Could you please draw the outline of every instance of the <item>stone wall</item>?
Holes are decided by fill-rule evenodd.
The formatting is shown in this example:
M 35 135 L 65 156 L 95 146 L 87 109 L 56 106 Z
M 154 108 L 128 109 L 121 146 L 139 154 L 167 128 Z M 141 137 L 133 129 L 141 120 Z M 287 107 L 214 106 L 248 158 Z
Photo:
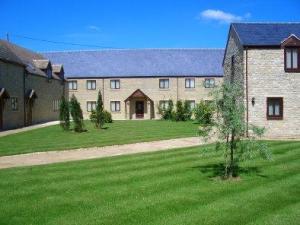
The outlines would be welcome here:
M 35 90 L 37 98 L 34 103 L 32 110 L 32 120 L 33 124 L 38 123 L 56 120 L 60 119 L 59 118 L 59 110 L 54 110 L 54 101 L 59 101 L 63 94 L 64 89 L 64 85 L 61 80 L 52 79 L 48 80 L 47 78 L 41 76 L 33 75 L 26 75 L 26 92 L 31 89 Z
M 0 87 L 5 88 L 11 97 L 16 97 L 18 100 L 18 108 L 16 111 L 12 110 L 11 103 L 11 99 L 7 99 L 4 105 L 3 116 L 3 129 L 11 129 L 24 126 L 24 102 L 23 87 L 24 67 L 16 64 L 7 63 L 0 60 Z
M 159 119 L 160 117 L 158 110 L 159 101 L 172 99 L 174 103 L 178 100 L 195 100 L 196 103 L 202 100 L 210 100 L 209 92 L 213 89 L 204 87 L 204 82 L 205 78 L 195 77 L 195 88 L 191 89 L 185 88 L 185 78 L 181 77 L 180 78 L 168 77 L 155 78 L 151 77 L 152 78 L 120 78 L 120 89 L 110 89 L 110 78 L 103 79 L 99 78 L 89 80 L 96 80 L 96 90 L 87 90 L 86 83 L 88 79 L 77 79 L 77 90 L 69 90 L 69 98 L 74 94 L 80 102 L 85 118 L 88 118 L 90 113 L 87 110 L 87 101 L 96 101 L 98 90 L 101 90 L 104 101 L 104 108 L 110 112 L 110 101 L 120 101 L 121 105 L 121 112 L 112 112 L 113 119 L 120 120 L 128 119 L 125 114 L 125 100 L 135 91 L 139 89 L 147 95 L 153 102 L 150 104 L 145 102 L 145 114 L 144 118 L 150 118 L 150 113 L 152 118 Z M 163 78 L 169 78 L 169 89 L 159 89 L 159 79 Z M 134 101 L 130 105 L 130 109 L 127 108 L 127 112 L 131 112 L 130 118 L 135 119 L 135 105 Z M 224 78 L 218 77 L 214 79 L 218 86 Z M 152 106 L 152 110 L 148 109 Z M 70 82 L 73 79 L 69 79 Z
M 252 49 L 248 51 L 248 77 L 249 101 L 253 98 L 255 99 L 255 104 L 253 105 L 249 102 L 249 123 L 266 128 L 266 137 L 300 137 L 300 73 L 286 73 L 284 70 L 284 49 Z M 267 108 L 266 101 L 267 97 L 283 97 L 283 120 L 267 120 L 266 116 Z

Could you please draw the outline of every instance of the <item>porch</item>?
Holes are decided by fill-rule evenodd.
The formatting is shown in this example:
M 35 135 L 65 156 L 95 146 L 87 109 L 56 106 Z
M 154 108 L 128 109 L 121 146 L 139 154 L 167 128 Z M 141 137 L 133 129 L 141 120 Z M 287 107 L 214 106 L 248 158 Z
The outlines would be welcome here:
M 154 102 L 144 93 L 139 89 L 138 89 L 132 93 L 125 101 L 125 118 L 128 119 L 153 119 L 154 117 Z

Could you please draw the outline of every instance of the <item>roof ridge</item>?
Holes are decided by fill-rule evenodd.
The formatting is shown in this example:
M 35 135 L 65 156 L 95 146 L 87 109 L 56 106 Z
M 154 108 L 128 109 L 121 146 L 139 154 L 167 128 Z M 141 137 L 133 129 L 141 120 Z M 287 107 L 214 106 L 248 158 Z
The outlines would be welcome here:
M 43 54 L 52 53 L 56 53 L 81 52 L 91 52 L 108 51 L 136 51 L 153 50 L 163 50 L 161 51 L 168 50 L 225 50 L 225 48 L 128 48 L 124 49 L 99 49 L 75 50 L 70 50 L 52 51 L 43 51 L 38 53 Z
M 300 22 L 234 22 L 230 24 L 274 24 L 272 25 L 277 24 L 300 24 Z

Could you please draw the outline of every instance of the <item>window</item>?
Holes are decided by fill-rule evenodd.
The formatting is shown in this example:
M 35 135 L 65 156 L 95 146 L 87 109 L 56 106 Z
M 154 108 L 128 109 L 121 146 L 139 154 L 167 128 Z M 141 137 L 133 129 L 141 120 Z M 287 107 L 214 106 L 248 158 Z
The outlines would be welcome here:
M 193 78 L 189 78 L 185 79 L 185 88 L 195 88 L 195 79 Z
M 211 88 L 215 87 L 215 79 L 213 78 L 207 78 L 206 80 L 205 78 L 204 84 L 205 88 Z
M 163 100 L 159 101 L 160 110 L 161 109 L 166 110 L 169 106 L 169 101 Z
M 267 98 L 267 119 L 270 120 L 282 120 L 283 118 L 283 98 L 281 97 L 271 97 Z
M 297 48 L 286 48 L 285 51 L 285 71 L 288 72 L 300 72 L 300 63 L 299 54 L 300 50 Z
M 94 110 L 96 110 L 96 101 L 87 101 L 87 111 L 90 112 Z
M 191 110 L 193 110 L 195 107 L 195 100 L 187 100 L 187 104 L 188 103 Z
M 68 86 L 69 90 L 77 90 L 77 81 L 68 81 Z
M 112 101 L 110 102 L 111 112 L 119 112 L 120 110 L 120 101 Z
M 169 87 L 169 79 L 159 79 L 159 88 L 162 89 L 168 89 Z
M 110 80 L 110 85 L 111 89 L 120 89 L 120 80 Z
M 87 80 L 87 89 L 90 90 L 95 90 L 96 88 L 96 80 Z
M 11 97 L 11 107 L 12 111 L 17 111 L 18 109 L 18 98 L 14 97 Z
M 60 104 L 60 100 L 54 100 L 53 103 L 53 110 L 54 112 L 59 111 Z

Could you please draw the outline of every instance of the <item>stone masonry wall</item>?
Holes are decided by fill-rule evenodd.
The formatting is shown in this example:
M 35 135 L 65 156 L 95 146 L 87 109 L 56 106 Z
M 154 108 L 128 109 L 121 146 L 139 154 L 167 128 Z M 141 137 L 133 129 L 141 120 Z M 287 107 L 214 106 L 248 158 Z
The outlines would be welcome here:
M 159 78 L 120 78 L 120 89 L 110 89 L 110 79 L 90 79 L 92 80 L 96 80 L 96 90 L 87 90 L 86 85 L 87 79 L 77 79 L 77 90 L 69 90 L 69 98 L 74 94 L 80 102 L 85 118 L 88 118 L 90 113 L 87 110 L 87 101 L 97 101 L 97 94 L 99 89 L 101 90 L 104 100 L 104 108 L 110 112 L 110 101 L 120 101 L 121 105 L 121 112 L 112 112 L 113 119 L 118 120 L 130 119 L 125 117 L 125 99 L 129 97 L 135 90 L 139 89 L 154 101 L 152 107 L 154 111 L 152 116 L 155 119 L 159 119 L 158 109 L 159 101 L 173 99 L 174 105 L 177 100 L 193 100 L 197 103 L 201 100 L 210 100 L 209 92 L 213 89 L 204 87 L 204 78 L 195 77 L 195 89 L 185 89 L 185 78 L 181 77 L 182 78 L 163 77 L 169 79 L 169 89 L 159 89 Z M 149 120 L 151 110 L 148 109 L 150 105 L 145 102 L 145 113 L 144 118 Z M 135 104 L 133 101 L 129 110 L 127 107 L 127 112 L 131 112 L 130 118 L 135 119 L 134 110 Z M 215 78 L 216 85 L 218 85 L 222 82 L 223 78 Z

